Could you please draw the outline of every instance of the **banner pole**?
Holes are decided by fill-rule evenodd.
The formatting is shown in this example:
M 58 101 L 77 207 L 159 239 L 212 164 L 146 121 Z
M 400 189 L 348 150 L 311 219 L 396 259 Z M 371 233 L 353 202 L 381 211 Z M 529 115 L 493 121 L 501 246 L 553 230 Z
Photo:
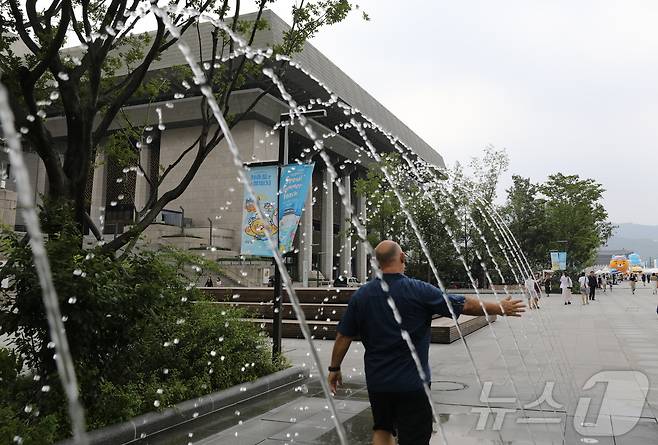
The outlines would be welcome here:
M 276 360 L 282 349 L 282 312 L 283 308 L 282 299 L 282 283 L 281 272 L 275 261 L 274 266 L 275 270 L 274 278 L 273 301 L 273 317 L 272 336 L 273 340 L 272 359 Z M 282 125 L 279 131 L 279 154 L 278 158 L 279 164 L 277 178 L 277 219 L 279 219 L 279 213 L 281 209 L 279 208 L 280 200 L 280 184 L 282 167 L 288 163 L 288 125 Z M 277 248 L 279 248 L 280 240 L 280 230 L 277 230 Z

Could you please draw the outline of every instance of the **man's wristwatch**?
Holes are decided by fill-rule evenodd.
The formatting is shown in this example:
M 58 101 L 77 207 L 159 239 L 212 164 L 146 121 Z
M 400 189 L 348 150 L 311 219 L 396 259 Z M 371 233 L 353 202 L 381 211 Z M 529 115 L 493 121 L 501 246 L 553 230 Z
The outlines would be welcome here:
M 329 372 L 340 372 L 341 369 L 340 366 L 335 367 L 329 366 L 328 369 Z

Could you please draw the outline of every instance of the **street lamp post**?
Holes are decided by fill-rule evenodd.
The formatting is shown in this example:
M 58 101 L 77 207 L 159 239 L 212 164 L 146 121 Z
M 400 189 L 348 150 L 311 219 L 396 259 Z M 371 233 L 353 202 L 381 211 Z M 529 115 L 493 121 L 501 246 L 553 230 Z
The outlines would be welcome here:
M 276 262 L 274 262 L 274 278 L 273 301 L 273 325 L 272 329 L 273 345 L 272 353 L 274 361 L 281 352 L 282 336 L 282 281 L 281 272 Z M 290 113 L 280 114 L 279 143 L 279 150 L 278 161 L 280 165 L 277 181 L 277 188 L 280 188 L 281 167 L 288 164 L 289 150 L 289 122 L 291 118 Z M 320 109 L 301 112 L 299 114 L 303 115 L 307 118 L 315 118 L 326 117 L 327 114 L 325 109 Z M 276 244 L 279 249 L 279 232 L 277 228 Z M 277 201 L 279 201 L 280 189 L 277 194 Z
M 185 216 L 185 211 L 183 207 L 181 206 L 178 207 L 181 209 L 181 232 L 184 236 L 185 232 L 184 227 L 185 223 L 185 219 L 184 214 Z
M 208 216 L 209 226 L 209 242 L 208 246 L 209 248 L 212 247 L 213 243 L 213 222 L 211 218 L 209 217 Z

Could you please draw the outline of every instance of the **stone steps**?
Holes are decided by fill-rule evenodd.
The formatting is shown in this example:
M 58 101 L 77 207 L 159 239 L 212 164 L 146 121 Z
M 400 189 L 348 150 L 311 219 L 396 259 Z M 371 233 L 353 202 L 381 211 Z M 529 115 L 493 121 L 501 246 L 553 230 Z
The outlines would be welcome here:
M 449 318 L 437 318 L 432 321 L 431 330 L 431 343 L 446 344 L 459 340 L 459 334 L 453 320 Z M 335 340 L 338 321 L 307 320 L 313 339 L 330 340 Z M 470 316 L 462 315 L 459 319 L 459 326 L 465 336 L 487 325 L 485 317 L 479 316 Z M 282 338 L 304 338 L 298 321 L 290 319 L 282 319 Z M 257 324 L 269 334 L 272 334 L 272 318 L 251 318 L 246 320 Z M 492 322 L 495 322 L 497 316 L 491 316 Z
M 346 310 L 349 299 L 357 288 L 295 288 L 296 292 L 313 337 L 317 339 L 335 339 L 337 325 Z M 210 297 L 210 304 L 234 306 L 249 310 L 250 316 L 247 320 L 259 325 L 270 334 L 272 333 L 273 299 L 273 289 L 266 287 L 251 288 L 233 287 L 224 287 L 220 288 L 202 288 Z M 447 344 L 459 339 L 458 331 L 451 318 L 435 318 L 431 326 L 431 342 Z M 287 338 L 303 338 L 302 332 L 292 305 L 289 301 L 288 295 L 284 293 L 282 309 L 282 337 Z M 459 326 L 465 336 L 487 325 L 485 317 L 460 316 Z

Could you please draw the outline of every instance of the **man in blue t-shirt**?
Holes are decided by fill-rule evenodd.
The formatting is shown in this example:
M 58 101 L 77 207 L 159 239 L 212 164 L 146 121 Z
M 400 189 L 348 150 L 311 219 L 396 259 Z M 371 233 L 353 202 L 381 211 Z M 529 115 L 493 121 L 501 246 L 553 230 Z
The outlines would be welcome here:
M 403 328 L 408 334 L 413 343 L 428 384 L 431 378 L 428 357 L 431 333 L 430 324 L 434 314 L 450 317 L 451 313 L 441 290 L 427 283 L 404 276 L 406 255 L 397 243 L 386 239 L 375 248 L 375 254 L 389 291 L 384 292 L 381 280 L 373 280 L 362 286 L 351 298 L 347 310 L 338 326 L 328 378 L 333 393 L 342 382 L 340 366 L 353 338 L 359 336 L 365 348 L 365 374 L 374 422 L 373 431 L 373 445 L 394 445 L 396 434 L 400 445 L 428 445 L 432 432 L 432 410 L 427 398 L 419 372 L 408 346 L 401 334 Z M 482 302 L 488 314 L 515 316 L 520 316 L 525 307 L 523 301 L 507 298 L 499 304 L 494 302 Z M 454 314 L 485 315 L 478 299 L 460 296 L 448 295 Z M 393 300 L 401 318 L 401 326 L 396 320 L 389 301 L 389 297 Z

